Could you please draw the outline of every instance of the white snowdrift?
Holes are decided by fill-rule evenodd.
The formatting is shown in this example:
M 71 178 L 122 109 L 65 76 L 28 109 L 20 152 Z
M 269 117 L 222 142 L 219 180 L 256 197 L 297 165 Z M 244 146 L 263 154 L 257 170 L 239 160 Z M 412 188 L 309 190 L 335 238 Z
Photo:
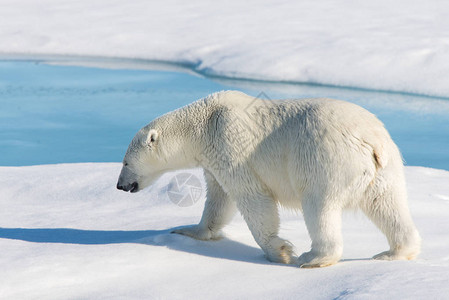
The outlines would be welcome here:
M 270 0 L 256 1 L 226 1 L 222 3 L 206 1 L 108 1 L 0 0 L 0 53 L 100 56 L 160 60 L 186 64 L 198 72 L 213 75 L 280 81 L 306 82 L 407 92 L 449 97 L 448 77 L 449 71 L 449 3 L 444 0 L 391 1 L 387 0 L 371 1 L 329 0 L 281 1 Z
M 167 174 L 151 187 L 137 194 L 122 193 L 114 188 L 121 165 L 116 163 L 72 164 L 21 167 L 0 167 L 0 299 L 102 299 L 106 298 L 145 299 L 269 299 L 293 298 L 314 299 L 442 299 L 448 296 L 449 259 L 449 172 L 425 168 L 406 167 L 411 210 L 423 240 L 423 251 L 418 260 L 387 262 L 370 260 L 370 256 L 387 249 L 387 242 L 381 233 L 363 216 L 356 213 L 347 213 L 344 217 L 344 235 L 345 247 L 343 261 L 333 267 L 309 270 L 267 262 L 253 240 L 245 224 L 239 216 L 226 228 L 227 238 L 217 242 L 202 242 L 169 233 L 171 228 L 199 222 L 205 197 L 191 207 L 180 207 L 170 202 L 167 196 L 167 185 L 174 174 Z M 302 216 L 282 211 L 282 236 L 289 239 L 295 244 L 298 253 L 309 249 L 309 241 Z M 204 185 L 200 170 L 192 170 L 193 174 L 199 177 Z

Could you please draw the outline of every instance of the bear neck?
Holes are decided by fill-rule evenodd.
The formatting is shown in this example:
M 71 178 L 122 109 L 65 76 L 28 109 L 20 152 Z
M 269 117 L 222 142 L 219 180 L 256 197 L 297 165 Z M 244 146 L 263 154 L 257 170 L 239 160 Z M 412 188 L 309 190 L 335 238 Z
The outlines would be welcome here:
M 162 155 L 166 158 L 169 170 L 173 170 L 200 167 L 202 167 L 198 158 L 205 141 L 206 125 L 213 110 L 213 104 L 202 99 L 165 115 L 160 118 L 158 122 L 160 129 L 164 136 L 165 151 Z

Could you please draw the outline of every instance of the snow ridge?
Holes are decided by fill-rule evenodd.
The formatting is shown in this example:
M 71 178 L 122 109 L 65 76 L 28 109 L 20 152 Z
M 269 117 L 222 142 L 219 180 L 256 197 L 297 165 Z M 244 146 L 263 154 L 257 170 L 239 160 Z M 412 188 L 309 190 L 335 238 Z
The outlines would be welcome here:
M 403 92 L 444 97 L 449 97 L 449 86 L 447 78 L 449 71 L 449 21 L 449 4 L 443 0 L 394 1 L 382 0 L 373 2 L 341 0 L 308 1 L 225 1 L 227 3 L 210 5 L 209 1 L 166 1 L 159 3 L 144 1 L 90 1 L 85 0 L 73 2 L 46 0 L 41 1 L 23 0 L 19 1 L 1 0 L 0 23 L 0 53 L 95 56 L 166 61 L 189 65 L 197 72 L 207 75 L 273 81 L 311 83 Z

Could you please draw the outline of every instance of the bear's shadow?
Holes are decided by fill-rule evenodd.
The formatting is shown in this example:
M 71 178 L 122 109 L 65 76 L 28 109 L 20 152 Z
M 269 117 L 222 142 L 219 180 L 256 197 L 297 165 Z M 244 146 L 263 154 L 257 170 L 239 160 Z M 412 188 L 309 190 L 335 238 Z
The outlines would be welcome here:
M 179 227 L 162 230 L 124 231 L 113 231 L 85 230 L 65 228 L 35 228 L 31 229 L 23 228 L 0 228 L 0 238 L 19 240 L 37 243 L 58 243 L 67 244 L 90 245 L 120 244 L 127 243 L 142 244 L 154 246 L 163 246 L 173 250 L 196 254 L 209 257 L 252 263 L 270 265 L 279 265 L 266 260 L 261 249 L 250 246 L 231 240 L 226 237 L 218 241 L 200 241 L 181 235 L 170 233 Z

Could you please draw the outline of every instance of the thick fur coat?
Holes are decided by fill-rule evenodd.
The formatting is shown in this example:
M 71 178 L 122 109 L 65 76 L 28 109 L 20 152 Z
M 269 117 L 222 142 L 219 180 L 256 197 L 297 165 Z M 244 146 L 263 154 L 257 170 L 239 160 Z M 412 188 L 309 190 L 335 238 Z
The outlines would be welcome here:
M 175 230 L 174 232 L 203 240 L 220 239 L 222 228 L 230 221 L 237 210 L 242 214 L 253 236 L 270 261 L 285 263 L 295 263 L 303 267 L 320 267 L 335 264 L 341 258 L 343 247 L 341 228 L 341 215 L 344 208 L 357 208 L 363 211 L 387 237 L 391 249 L 374 256 L 379 259 L 414 259 L 420 251 L 420 238 L 409 213 L 402 160 L 399 150 L 380 121 L 372 114 L 357 105 L 342 101 L 327 99 L 283 100 L 275 101 L 258 99 L 239 92 L 229 91 L 214 94 L 158 118 L 140 130 L 133 139 L 125 156 L 117 187 L 126 191 L 136 192 L 149 185 L 166 171 L 194 167 L 203 167 L 207 186 L 207 199 L 200 224 Z M 302 254 L 298 258 L 294 257 L 291 244 L 278 236 L 279 226 L 278 204 L 302 211 L 312 243 L 311 250 Z

